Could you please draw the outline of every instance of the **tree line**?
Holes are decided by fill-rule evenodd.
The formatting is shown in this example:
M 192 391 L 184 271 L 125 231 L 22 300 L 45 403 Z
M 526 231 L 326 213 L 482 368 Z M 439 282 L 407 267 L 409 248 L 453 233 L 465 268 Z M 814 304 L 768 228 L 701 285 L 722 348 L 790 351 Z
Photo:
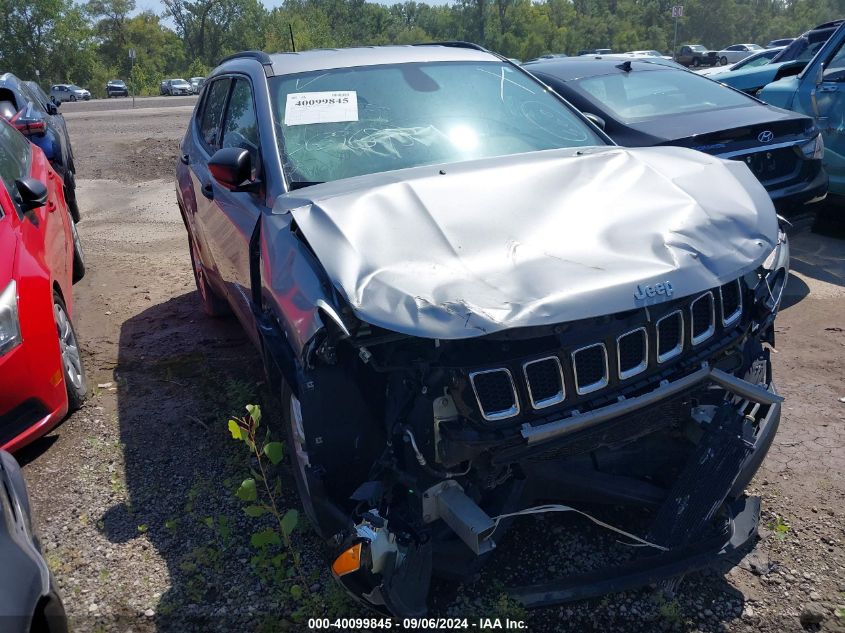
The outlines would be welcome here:
M 244 49 L 259 49 L 271 52 L 357 45 L 403 44 L 450 40 L 473 41 L 507 56 L 525 60 L 549 53 L 573 53 L 586 48 L 611 48 L 618 52 L 646 48 L 671 53 L 674 33 L 671 5 L 684 4 L 684 17 L 678 21 L 678 43 L 700 43 L 715 49 L 739 42 L 768 43 L 772 38 L 793 37 L 819 23 L 845 16 L 845 0 L 456 0 L 443 6 L 410 1 L 389 5 L 363 0 L 285 0 L 279 7 L 268 9 L 258 0 L 162 0 L 161 12 L 136 12 L 135 0 L 88 0 L 82 4 L 70 0 L 0 0 L 0 72 L 12 72 L 25 79 L 38 79 L 46 89 L 51 83 L 72 82 L 89 88 L 95 96 L 104 96 L 106 80 L 117 78 L 127 79 L 138 94 L 156 94 L 162 78 L 204 76 L 223 56 Z M 135 61 L 129 59 L 129 49 L 135 50 Z

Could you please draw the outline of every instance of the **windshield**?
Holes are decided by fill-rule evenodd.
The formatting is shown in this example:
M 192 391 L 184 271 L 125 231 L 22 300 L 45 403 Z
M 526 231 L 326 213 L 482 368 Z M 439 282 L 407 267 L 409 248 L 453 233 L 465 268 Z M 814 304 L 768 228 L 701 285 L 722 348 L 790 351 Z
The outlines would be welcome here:
M 808 33 L 796 39 L 783 50 L 773 59 L 773 63 L 777 63 L 789 61 L 810 61 L 816 53 L 826 42 L 829 37 L 833 33 L 834 29 L 830 29 L 821 31 Z
M 743 106 L 749 106 L 755 104 L 750 98 L 699 75 L 685 71 L 662 69 L 661 70 L 637 71 L 586 78 L 572 82 L 584 93 L 623 122 L 656 118 L 661 116 Z
M 550 149 L 606 144 L 596 133 L 552 93 L 520 71 L 500 62 L 439 62 L 346 68 L 277 77 L 269 80 L 284 169 L 291 183 L 315 183 L 405 168 Z
M 184 85 L 188 83 L 186 80 L 182 79 L 175 79 L 171 81 L 171 84 L 176 85 Z
M 777 50 L 763 52 L 751 56 L 739 62 L 730 68 L 733 70 L 738 70 L 742 68 L 750 68 L 768 64 L 775 55 L 777 55 Z
M 111 85 L 114 85 L 121 86 L 125 85 L 123 80 L 113 80 L 108 82 L 110 86 Z
M 68 86 L 71 90 L 75 90 L 75 91 L 79 90 L 83 90 L 80 86 L 73 84 Z
M 702 45 L 691 45 L 689 48 L 694 51 L 699 52 L 705 52 L 707 49 Z

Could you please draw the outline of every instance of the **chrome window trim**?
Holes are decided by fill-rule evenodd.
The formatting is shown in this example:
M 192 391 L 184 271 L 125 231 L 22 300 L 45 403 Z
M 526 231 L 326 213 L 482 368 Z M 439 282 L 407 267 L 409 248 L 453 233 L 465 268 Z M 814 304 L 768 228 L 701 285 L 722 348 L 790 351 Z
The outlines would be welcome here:
M 655 325 L 657 341 L 656 342 L 657 362 L 662 363 L 675 357 L 681 354 L 683 350 L 684 340 L 684 320 L 682 310 L 678 309 L 665 315 L 658 320 Z M 660 323 L 671 317 L 675 317 L 680 319 L 680 324 L 678 344 L 673 348 L 664 354 L 660 354 Z
M 719 287 L 720 299 L 720 308 L 722 323 L 722 325 L 726 327 L 731 325 L 738 320 L 741 316 L 743 308 L 742 291 L 742 287 L 739 279 L 737 279 L 732 282 L 737 288 L 738 298 L 738 308 L 730 315 L 726 316 L 724 312 L 724 300 L 722 290 L 725 284 Z
M 620 380 L 624 380 L 631 377 L 639 374 L 646 370 L 648 366 L 649 350 L 648 330 L 643 326 L 629 331 L 622 334 L 616 339 L 617 359 L 617 369 Z M 620 343 L 622 339 L 639 331 L 643 332 L 644 342 L 644 354 L 642 362 L 636 366 L 628 370 L 623 371 L 621 368 L 621 350 Z
M 807 140 L 795 141 L 783 142 L 770 145 L 759 145 L 752 148 L 718 154 L 714 154 L 714 156 L 724 159 L 729 159 L 768 151 L 801 145 L 801 144 Z
M 506 368 L 497 368 L 493 369 L 471 372 L 469 375 L 470 380 L 476 399 L 481 414 L 484 419 L 490 421 L 496 421 L 513 417 L 519 414 L 520 410 L 518 396 L 513 378 L 511 372 Z M 514 405 L 508 409 L 502 410 L 488 415 L 485 411 L 476 388 L 475 381 L 475 377 L 486 374 L 496 373 L 503 372 L 507 375 L 512 391 Z
M 692 345 L 696 345 L 712 337 L 715 332 L 715 298 L 712 291 L 707 291 L 689 303 L 691 330 L 690 332 Z M 710 316 L 708 328 L 701 335 L 693 336 L 696 329 L 695 324 L 694 310 L 696 303 L 709 298 L 710 304 Z
M 523 363 L 523 372 L 528 391 L 530 401 L 533 409 L 538 410 L 563 402 L 565 398 L 565 385 L 562 367 L 560 360 L 557 356 L 548 356 Z M 558 393 L 551 397 L 535 401 L 531 387 L 531 383 L 527 371 L 529 366 L 551 360 L 556 364 L 560 385 L 560 389 Z
M 576 349 L 570 355 L 575 381 L 576 392 L 580 395 L 588 394 L 603 388 L 609 384 L 609 375 L 608 356 L 606 347 L 604 343 L 596 343 Z M 583 387 L 579 386 L 577 371 L 576 355 L 581 352 L 595 347 L 600 347 L 603 353 L 604 359 L 604 374 L 602 380 L 592 383 Z

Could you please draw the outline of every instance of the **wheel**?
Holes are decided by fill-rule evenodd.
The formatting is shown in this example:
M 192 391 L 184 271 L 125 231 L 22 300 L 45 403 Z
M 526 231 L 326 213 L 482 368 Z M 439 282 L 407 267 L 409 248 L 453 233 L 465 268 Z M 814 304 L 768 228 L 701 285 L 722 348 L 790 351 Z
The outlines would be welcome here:
M 68 209 L 74 222 L 79 222 L 81 218 L 81 214 L 78 205 L 75 188 L 75 173 L 69 168 L 64 177 L 64 194 Z
M 78 99 L 77 98 L 76 96 L 72 94 L 70 97 L 70 101 L 74 102 Z
M 59 295 L 54 292 L 53 299 L 53 308 L 62 362 L 64 379 L 68 396 L 68 411 L 72 412 L 80 408 L 87 396 L 87 384 L 85 372 L 75 332 L 64 303 Z
M 70 222 L 73 244 L 73 265 L 72 280 L 74 284 L 81 280 L 85 274 L 85 264 L 84 253 L 77 229 L 76 222 L 71 218 L 69 218 Z
M 292 393 L 287 384 L 283 382 L 281 397 L 282 401 L 283 417 L 287 442 L 287 451 L 290 456 L 291 464 L 298 493 L 304 511 L 312 527 L 321 538 L 326 539 L 329 535 L 323 533 L 314 506 L 306 475 L 306 469 L 310 464 L 306 444 L 305 427 L 299 400 Z
M 695 67 L 699 67 L 701 63 L 699 58 L 694 58 L 693 61 L 693 66 Z
M 227 315 L 231 313 L 231 309 L 225 299 L 220 297 L 209 284 L 202 263 L 199 259 L 190 236 L 189 237 L 189 248 L 191 259 L 192 268 L 202 308 L 205 313 L 212 317 L 219 317 Z
M 725 66 L 728 64 L 728 61 L 726 57 L 724 55 L 720 60 L 720 65 Z

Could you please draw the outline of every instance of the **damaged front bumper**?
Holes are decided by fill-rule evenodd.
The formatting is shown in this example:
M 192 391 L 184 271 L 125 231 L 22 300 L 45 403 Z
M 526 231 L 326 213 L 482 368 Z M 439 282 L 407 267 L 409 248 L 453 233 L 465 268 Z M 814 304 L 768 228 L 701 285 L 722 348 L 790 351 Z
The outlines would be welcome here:
M 760 515 L 760 498 L 743 496 L 743 492 L 769 450 L 780 421 L 782 399 L 771 384 L 768 355 L 757 366 L 757 377 L 765 381 L 761 384 L 739 378 L 705 364 L 699 370 L 637 398 L 623 400 L 592 412 L 521 430 L 524 444 L 496 456 L 522 470 L 525 476 L 495 503 L 472 498 L 455 478 L 447 478 L 428 488 L 422 495 L 422 520 L 432 531 L 418 542 L 393 532 L 391 522 L 371 509 L 342 544 L 339 561 L 356 547 L 355 565 L 335 567 L 335 577 L 365 604 L 395 615 L 410 616 L 424 614 L 429 583 L 433 572 L 459 569 L 472 570 L 488 557 L 507 531 L 518 528 L 519 514 L 535 513 L 533 504 L 553 498 L 627 503 L 652 507 L 654 519 L 643 540 L 622 532 L 654 547 L 638 549 L 638 554 L 623 564 L 527 586 L 509 588 L 510 595 L 527 607 L 542 607 L 627 590 L 682 576 L 730 556 L 754 540 Z M 679 470 L 673 485 L 660 494 L 655 486 L 639 486 L 628 476 L 603 475 L 595 479 L 576 472 L 549 474 L 548 462 L 537 467 L 536 458 L 545 451 L 560 449 L 561 442 L 649 411 L 659 414 L 661 405 L 696 395 L 716 393 L 721 404 L 695 404 L 690 409 L 691 417 L 700 434 Z M 552 470 L 559 469 L 564 462 L 552 461 Z M 447 531 L 458 539 L 443 538 Z

